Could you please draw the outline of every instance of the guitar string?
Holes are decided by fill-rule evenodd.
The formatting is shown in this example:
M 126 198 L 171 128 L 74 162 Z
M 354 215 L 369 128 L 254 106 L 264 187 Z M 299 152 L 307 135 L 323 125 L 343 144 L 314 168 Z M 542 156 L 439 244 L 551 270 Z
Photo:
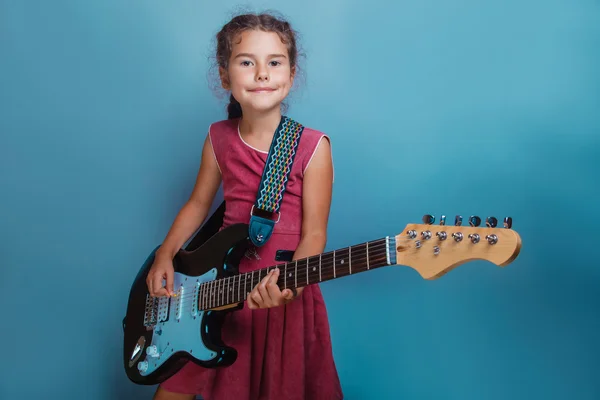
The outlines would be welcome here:
M 191 313 L 192 309 L 196 308 L 198 312 L 209 311 L 215 308 L 222 307 L 230 305 L 234 306 L 247 300 L 248 292 L 242 293 L 240 292 L 241 299 L 237 299 L 238 295 L 234 285 L 233 289 L 229 294 L 221 292 L 216 292 L 216 287 L 213 288 L 212 293 L 209 289 L 209 299 L 199 299 L 198 307 L 197 308 L 189 301 L 185 303 L 181 308 L 181 313 Z M 336 276 L 333 272 L 332 265 L 327 266 L 329 267 L 322 268 L 321 275 L 321 281 L 326 281 Z M 309 276 L 315 277 L 319 274 L 309 272 Z M 362 270 L 356 272 L 356 273 L 368 271 L 367 269 L 360 269 Z M 349 276 L 353 274 L 344 274 L 338 277 Z M 387 265 L 380 265 L 379 267 L 388 266 Z M 509 245 L 505 245 L 502 247 L 506 247 Z M 298 287 L 302 287 L 302 285 L 298 285 Z
M 257 282 L 254 286 L 263 280 L 267 274 L 276 267 L 280 268 L 282 274 L 285 274 L 286 265 L 291 270 L 296 268 L 296 261 L 292 261 L 259 269 L 254 271 L 250 271 L 246 273 L 236 274 L 230 277 L 218 278 L 220 279 L 204 282 L 198 286 L 202 289 L 200 290 L 208 291 L 215 290 L 215 285 L 218 288 L 225 285 L 230 286 L 231 284 L 238 285 L 238 283 L 234 283 L 234 277 L 238 277 L 238 279 L 247 282 L 247 275 L 251 275 L 251 286 L 254 281 L 252 273 L 260 272 L 265 274 L 256 278 Z M 322 254 L 328 257 L 321 262 L 321 268 L 328 268 L 333 266 L 333 251 Z M 369 251 L 376 252 L 387 248 L 387 244 L 384 239 L 380 239 L 385 242 L 379 244 L 370 246 Z M 362 253 L 367 251 L 366 245 L 364 249 L 360 249 L 361 255 L 355 257 L 354 262 L 356 263 L 366 261 L 367 255 Z M 306 258 L 298 260 L 298 268 L 301 273 L 307 269 L 306 262 Z M 290 279 L 301 281 L 306 279 L 305 274 L 297 274 L 303 278 L 290 277 Z M 343 253 L 347 255 L 348 248 L 336 250 L 339 254 Z M 183 299 L 189 298 L 188 296 L 193 296 L 195 293 L 188 293 L 183 295 Z M 309 260 L 310 263 L 316 262 L 316 256 L 312 256 Z M 364 243 L 350 247 L 355 250 L 360 246 L 364 246 Z M 378 256 L 386 257 L 388 253 L 383 253 Z M 419 251 L 428 251 L 424 248 L 418 249 L 414 248 Z M 404 240 L 415 243 L 413 239 Z M 313 269 L 316 268 L 316 265 L 312 265 Z M 368 255 L 370 259 L 374 255 Z M 347 257 L 351 263 L 350 257 Z M 343 264 L 339 267 L 345 267 Z M 239 278 L 241 276 L 245 278 Z
M 234 275 L 236 277 L 242 277 L 240 280 L 248 281 L 248 276 L 251 282 L 258 278 L 257 284 L 268 275 L 268 273 L 277 267 L 281 270 L 281 279 L 285 280 L 284 275 L 286 264 L 290 269 L 295 269 L 296 265 L 296 261 L 291 261 L 247 272 Z M 223 283 L 229 284 L 233 281 L 233 277 L 225 277 L 210 281 L 204 282 L 198 286 L 199 288 L 211 291 L 216 286 L 223 286 Z M 333 257 L 333 251 L 322 253 L 321 261 L 321 269 L 332 267 L 334 262 Z M 369 253 L 383 250 L 387 248 L 387 244 L 383 238 L 384 243 L 368 246 Z M 298 259 L 298 270 L 306 270 L 307 258 Z M 365 252 L 365 256 L 357 256 L 356 262 L 367 260 L 366 251 L 367 249 L 365 245 L 365 249 L 359 251 Z M 318 261 L 318 255 L 307 257 L 310 265 Z M 369 260 L 378 256 L 386 258 L 387 252 L 380 254 L 369 254 Z M 186 300 L 194 296 L 194 293 L 187 293 L 180 298 Z M 339 254 L 343 253 L 347 254 L 348 248 L 334 250 Z M 364 245 L 363 243 L 358 245 L 351 246 L 352 250 Z M 261 272 L 260 277 L 253 277 L 252 274 L 257 275 L 257 272 Z M 172 297 L 172 299 L 177 299 L 180 297 Z M 352 264 L 356 259 L 352 258 Z
M 240 290 L 242 281 L 247 285 L 247 279 L 242 278 L 235 282 L 233 277 L 227 278 L 228 277 L 214 281 L 206 282 L 199 286 L 203 288 L 202 293 L 208 294 L 208 297 L 199 298 L 198 305 L 203 305 L 208 301 L 207 309 L 236 303 L 244 301 L 247 297 L 247 292 L 243 294 L 243 298 L 238 301 L 232 299 L 242 296 Z M 305 261 L 299 260 L 297 278 L 294 272 L 288 272 L 292 277 L 287 276 L 291 281 L 303 283 L 308 279 L 310 281 L 320 275 L 316 270 L 316 265 L 309 264 L 308 278 L 306 275 L 307 267 Z M 321 263 L 320 281 L 313 282 L 326 281 L 338 275 L 333 270 L 333 256 L 330 260 Z M 268 273 L 278 266 L 283 274 L 285 273 L 285 264 L 280 264 L 259 270 L 266 273 L 254 284 L 254 278 L 250 278 L 250 286 L 253 288 L 266 277 Z M 355 263 L 356 273 L 367 271 L 366 267 L 366 263 L 358 265 L 367 259 L 366 255 L 362 257 L 357 256 L 352 262 Z M 185 294 L 180 298 L 174 296 L 172 299 L 187 302 L 182 306 L 182 310 L 187 306 L 193 306 L 192 302 L 186 301 L 198 294 L 193 292 Z M 382 264 L 374 266 L 373 269 L 388 265 L 387 262 L 383 262 L 387 256 L 386 252 L 374 256 L 369 255 L 369 259 L 373 258 L 374 262 L 377 263 L 377 258 L 381 258 Z M 375 252 L 383 248 L 387 247 L 385 243 L 380 245 L 370 247 L 369 251 L 373 250 Z M 296 262 L 287 262 L 290 271 L 296 271 Z M 351 268 L 339 263 L 336 267 L 336 271 L 342 266 L 345 272 Z M 277 283 L 283 283 L 282 287 L 286 288 L 285 279 L 280 276 Z M 343 276 L 354 275 L 352 274 L 343 272 Z M 339 251 L 347 255 L 347 249 Z M 223 293 L 224 287 L 231 288 Z M 418 249 L 414 248 L 413 251 L 420 251 L 425 249 Z M 236 275 L 236 277 L 245 276 L 242 274 Z M 251 271 L 245 274 L 253 275 Z M 307 285 L 298 285 L 299 288 Z M 290 284 L 290 288 L 296 286 Z M 231 302 L 228 300 L 231 296 Z M 495 246 L 499 246 L 498 242 Z M 343 259 L 350 259 L 346 257 Z
M 266 273 L 260 277 L 256 276 L 257 282 L 253 283 L 255 278 L 252 277 L 252 271 L 245 273 L 235 275 L 235 277 L 243 277 L 246 273 L 246 278 L 240 278 L 238 282 L 234 282 L 233 277 L 220 278 L 216 280 L 205 282 L 200 285 L 204 293 L 212 293 L 212 298 L 221 297 L 219 300 L 219 306 L 222 299 L 223 294 L 222 290 L 224 286 L 230 287 L 233 283 L 233 287 L 241 286 L 241 282 L 248 283 L 247 275 L 250 275 L 250 286 L 253 288 L 265 278 L 274 268 L 279 267 L 282 274 L 285 274 L 285 263 L 274 266 L 271 266 L 254 271 L 255 273 L 258 271 Z M 327 280 L 335 277 L 337 273 L 333 273 L 333 257 L 329 257 L 321 263 L 321 281 Z M 298 260 L 298 277 L 289 277 L 292 281 L 304 282 L 307 278 L 303 271 L 306 271 L 306 259 L 302 260 Z M 356 264 L 357 272 L 364 272 L 369 269 L 357 269 L 361 267 L 358 263 L 363 262 L 367 259 L 366 255 L 364 256 L 358 256 L 351 262 Z M 319 274 L 315 268 L 318 266 L 310 264 L 313 268 L 313 271 L 309 271 L 308 279 L 316 278 Z M 185 294 L 181 297 L 182 301 L 188 300 L 197 293 L 192 292 Z M 295 261 L 286 263 L 290 269 L 289 275 L 296 267 Z M 386 252 L 378 255 L 369 255 L 369 259 L 376 257 L 386 259 L 387 255 Z M 369 247 L 369 251 L 374 251 L 381 250 L 387 246 L 381 244 L 378 250 L 375 246 Z M 282 279 L 280 274 L 278 281 L 284 283 L 284 287 L 287 288 L 285 284 L 285 278 Z M 337 268 L 342 267 L 349 270 L 351 268 L 341 264 L 335 267 Z M 382 265 L 374 266 L 373 268 L 389 265 L 385 261 Z M 413 251 L 422 251 L 427 249 L 422 249 L 412 248 Z M 493 246 L 503 247 L 507 245 L 501 245 L 498 243 Z M 178 299 L 178 297 L 172 297 L 172 299 Z M 317 261 L 312 259 L 311 263 Z M 352 274 L 344 274 L 344 276 L 350 275 Z M 219 289 L 219 293 L 215 292 Z M 233 294 L 237 296 L 237 292 Z M 227 293 L 225 293 L 225 297 L 227 297 Z M 334 254 L 331 251 L 331 256 Z M 366 267 L 366 262 L 363 266 Z M 332 273 L 326 276 L 330 272 Z M 344 254 L 347 255 L 346 251 Z
M 177 302 L 183 302 L 180 312 L 190 312 L 196 308 L 200 311 L 220 306 L 215 304 L 217 302 L 228 301 L 227 292 L 223 293 L 222 290 L 225 286 L 233 288 L 229 292 L 236 296 L 238 292 L 245 299 L 247 296 L 247 292 L 241 293 L 241 281 L 247 286 L 248 280 L 243 278 L 239 279 L 240 284 L 233 284 L 233 278 L 228 279 L 227 277 L 203 283 L 200 287 L 205 289 L 201 292 L 198 290 L 191 289 L 191 293 L 185 294 L 180 297 L 171 297 L 170 310 L 177 307 Z M 258 282 L 253 286 L 252 283 L 256 279 L 252 277 L 252 271 L 246 273 L 246 278 L 250 275 L 250 285 L 252 288 L 268 275 L 274 268 L 279 267 L 281 272 L 278 282 L 285 283 L 285 278 L 284 276 L 286 263 L 260 269 L 260 271 L 266 273 L 259 278 L 257 275 Z M 385 260 L 388 254 L 380 252 L 388 247 L 383 238 L 384 244 L 369 246 L 369 253 L 379 251 L 380 255 L 369 255 L 369 260 L 373 260 L 374 263 Z M 323 278 L 323 271 L 332 271 L 329 276 L 333 277 L 333 269 L 334 263 L 332 250 L 330 260 L 322 260 L 321 265 L 321 278 Z M 303 261 L 299 260 L 299 273 L 306 269 L 306 257 Z M 291 270 L 295 270 L 296 262 L 292 261 L 287 263 Z M 365 257 L 357 257 L 357 262 L 366 261 L 366 245 L 365 247 Z M 315 278 L 319 276 L 318 271 L 313 271 L 312 277 Z M 193 304 L 190 300 L 198 296 L 197 304 Z M 199 296 L 200 293 L 207 293 L 209 297 Z M 306 280 L 307 276 L 298 274 L 302 279 Z M 244 273 L 234 276 L 239 277 L 243 277 Z M 168 303 L 163 299 L 163 306 Z M 310 270 L 308 279 L 311 280 Z M 319 258 L 311 260 L 314 262 Z M 253 272 L 256 274 L 258 269 Z M 352 247 L 358 247 L 358 245 Z
M 373 251 L 382 250 L 382 246 L 385 249 L 388 245 L 388 238 L 381 238 L 372 241 L 358 244 L 344 248 L 334 250 L 340 252 L 348 251 L 349 248 L 360 250 L 360 247 L 365 247 L 365 252 L 367 249 L 367 243 L 369 246 L 369 251 Z M 415 242 L 422 239 L 410 238 L 402 237 L 397 239 L 390 237 L 391 241 L 395 241 L 396 246 L 397 245 L 404 242 L 416 243 Z M 259 272 L 266 271 L 267 273 L 275 267 L 284 267 L 287 265 L 295 265 L 295 261 L 283 263 L 256 270 L 254 272 L 261 271 Z M 220 278 L 216 280 L 204 282 L 199 285 L 201 289 L 210 285 L 214 285 L 214 282 L 222 281 L 227 279 L 227 277 L 223 278 Z M 334 251 L 330 251 L 322 254 L 322 256 L 328 257 L 333 255 Z M 235 276 L 243 276 L 244 272 L 240 274 L 236 274 Z M 427 241 L 427 239 L 423 239 L 425 243 L 432 243 Z M 317 258 L 316 255 L 307 258 Z M 253 271 L 245 273 L 251 275 Z M 261 277 L 258 282 L 262 281 Z M 186 295 L 183 296 L 184 300 Z M 306 257 L 302 260 L 306 260 Z M 327 265 L 326 263 L 321 265 Z
M 283 263 L 259 269 L 245 273 L 237 274 L 234 276 L 244 276 L 244 274 L 252 275 L 252 272 L 266 272 L 264 276 L 258 278 L 257 283 L 261 281 L 268 272 L 276 267 L 280 267 L 280 269 L 284 269 L 286 265 L 293 267 L 295 267 L 295 261 Z M 386 249 L 389 243 L 385 237 L 368 242 L 368 252 L 374 251 L 373 252 Z M 344 248 L 334 250 L 337 252 L 347 252 L 349 248 L 358 251 L 367 251 L 367 243 L 361 243 L 359 244 Z M 333 265 L 333 260 L 328 259 L 333 257 L 333 251 L 322 253 L 322 268 Z M 202 290 L 209 286 L 214 286 L 216 282 L 221 282 L 228 279 L 227 277 L 201 283 L 200 286 L 201 290 Z M 395 239 L 395 244 L 398 245 L 399 243 L 406 242 L 414 243 L 416 239 L 404 238 L 399 239 L 401 240 Z M 317 255 L 309 257 L 309 262 L 316 262 Z M 304 270 L 306 258 L 298 260 L 299 264 L 303 263 L 302 267 Z M 356 261 L 363 261 L 367 258 L 365 253 L 364 258 L 357 258 Z M 193 293 L 188 293 L 187 296 L 193 296 Z M 184 294 L 183 299 L 186 299 L 186 294 Z M 364 257 L 362 255 L 356 257 Z M 232 281 L 231 277 L 228 281 Z M 211 290 L 210 288 L 205 290 Z
M 215 308 L 240 303 L 247 300 L 247 293 L 240 292 L 242 299 L 237 299 L 237 292 L 234 285 L 233 290 L 233 298 L 230 293 L 227 297 L 227 293 L 217 292 L 212 291 L 212 297 L 209 290 L 209 304 L 204 306 L 198 310 L 205 311 Z M 319 283 L 323 281 L 327 281 L 337 276 L 339 278 L 356 274 L 370 270 L 366 269 L 366 265 L 363 264 L 361 269 L 356 271 L 356 273 L 349 274 L 345 273 L 341 275 L 337 275 L 333 273 L 333 269 L 330 264 L 328 268 L 323 268 L 321 275 L 321 280 L 314 283 Z M 309 271 L 309 281 L 311 277 L 315 278 L 319 275 L 313 271 Z M 373 269 L 389 266 L 395 266 L 386 264 L 371 268 Z M 302 276 L 302 279 L 298 278 L 298 282 L 305 282 L 305 276 Z M 308 286 L 299 284 L 298 287 Z M 510 247 L 506 243 L 503 247 Z M 191 311 L 191 307 L 187 309 Z M 206 299 L 203 300 L 206 304 Z

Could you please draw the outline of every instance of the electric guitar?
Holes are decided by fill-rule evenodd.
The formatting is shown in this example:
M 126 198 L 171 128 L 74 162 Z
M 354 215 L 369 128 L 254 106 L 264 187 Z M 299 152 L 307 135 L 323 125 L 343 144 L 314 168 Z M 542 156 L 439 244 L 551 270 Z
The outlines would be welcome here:
M 277 265 L 281 272 L 277 283 L 280 289 L 303 287 L 387 266 L 402 265 L 410 267 L 417 271 L 423 279 L 436 279 L 461 264 L 475 260 L 485 260 L 502 267 L 515 260 L 521 249 L 521 237 L 512 228 L 512 218 L 505 218 L 503 227 L 497 227 L 497 218 L 488 217 L 482 227 L 480 217 L 470 216 L 468 225 L 462 226 L 462 217 L 456 217 L 454 226 L 446 225 L 444 216 L 438 225 L 433 225 L 435 217 L 426 214 L 422 224 L 409 224 L 398 234 L 297 260 L 278 264 L 248 273 L 238 273 L 237 265 L 249 246 L 248 224 L 234 224 L 220 231 L 214 222 L 198 234 L 197 249 L 181 249 L 174 258 L 174 297 L 153 298 L 149 294 L 146 283 L 146 276 L 153 263 L 156 247 L 143 264 L 131 287 L 126 314 L 123 320 L 124 338 L 123 354 L 125 371 L 129 379 L 136 384 L 151 385 L 159 383 L 175 374 L 188 359 L 206 368 L 225 367 L 236 361 L 237 351 L 221 341 L 221 330 L 224 313 L 241 309 L 248 293 Z

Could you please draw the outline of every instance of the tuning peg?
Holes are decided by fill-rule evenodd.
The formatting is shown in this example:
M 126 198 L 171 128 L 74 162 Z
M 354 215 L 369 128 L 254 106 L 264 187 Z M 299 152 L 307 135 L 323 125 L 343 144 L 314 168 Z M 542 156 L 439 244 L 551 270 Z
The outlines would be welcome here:
M 454 225 L 457 226 L 461 226 L 462 224 L 462 216 L 458 215 L 455 218 L 455 220 Z
M 497 226 L 497 222 L 498 222 L 496 218 L 492 216 L 493 217 L 487 217 L 486 220 L 486 226 L 491 228 L 495 228 Z
M 504 220 L 504 228 L 509 229 L 512 227 L 512 218 L 510 217 L 505 217 Z
M 435 217 L 432 215 L 427 214 L 423 216 L 422 220 L 424 224 L 432 225 L 435 221 Z
M 481 222 L 481 218 L 477 216 L 470 216 L 469 221 L 470 226 L 475 227 L 479 226 Z
M 442 215 L 440 219 L 440 225 L 445 225 L 446 216 L 444 215 Z

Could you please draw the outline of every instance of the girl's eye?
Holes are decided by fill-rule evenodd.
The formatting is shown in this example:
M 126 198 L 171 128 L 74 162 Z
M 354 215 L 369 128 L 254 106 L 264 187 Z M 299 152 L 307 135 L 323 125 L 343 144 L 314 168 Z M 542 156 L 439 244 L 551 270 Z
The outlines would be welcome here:
M 248 66 L 252 65 L 252 62 L 247 60 L 240 62 L 240 65 L 244 66 Z M 281 62 L 277 61 L 270 61 L 269 65 L 270 64 L 272 66 L 276 66 L 281 65 Z

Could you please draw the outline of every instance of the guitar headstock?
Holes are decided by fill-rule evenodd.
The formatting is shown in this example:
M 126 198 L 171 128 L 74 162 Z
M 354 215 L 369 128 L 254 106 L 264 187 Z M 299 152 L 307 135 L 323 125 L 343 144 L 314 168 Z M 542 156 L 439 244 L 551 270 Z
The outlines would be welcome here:
M 477 260 L 485 260 L 503 267 L 515 260 L 521 250 L 521 239 L 518 233 L 512 229 L 512 221 L 510 217 L 505 218 L 501 227 L 497 227 L 498 221 L 494 216 L 486 218 L 484 225 L 480 226 L 482 220 L 477 216 L 469 217 L 467 224 L 463 226 L 461 216 L 456 216 L 454 226 L 445 224 L 445 216 L 441 217 L 439 225 L 434 225 L 435 219 L 432 215 L 424 215 L 422 224 L 408 224 L 401 234 L 396 235 L 396 264 L 408 266 L 414 269 L 425 279 L 436 279 L 458 266 L 467 262 Z

